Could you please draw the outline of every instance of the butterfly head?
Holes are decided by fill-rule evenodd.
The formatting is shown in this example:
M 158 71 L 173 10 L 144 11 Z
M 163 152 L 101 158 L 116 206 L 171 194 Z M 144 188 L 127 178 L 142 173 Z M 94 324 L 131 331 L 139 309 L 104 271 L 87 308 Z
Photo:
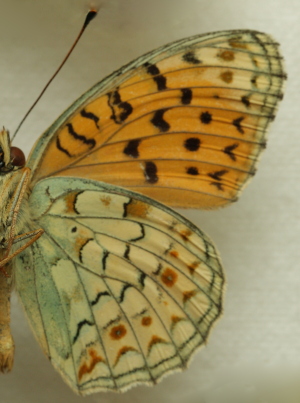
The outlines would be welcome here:
M 0 175 L 3 175 L 9 172 L 22 168 L 25 164 L 26 160 L 23 151 L 16 147 L 11 147 L 10 142 L 9 132 L 4 129 L 0 133 Z

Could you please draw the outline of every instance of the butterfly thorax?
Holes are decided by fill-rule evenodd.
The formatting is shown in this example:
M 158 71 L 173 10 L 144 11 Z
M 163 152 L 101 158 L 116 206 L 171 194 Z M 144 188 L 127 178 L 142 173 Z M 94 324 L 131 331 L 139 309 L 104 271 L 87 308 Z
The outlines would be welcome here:
M 12 261 L 14 245 L 16 243 L 17 235 L 23 232 L 25 225 L 26 210 L 28 194 L 27 186 L 30 169 L 24 168 L 25 162 L 25 157 L 21 150 L 10 146 L 10 142 L 9 133 L 3 129 L 0 133 L 0 236 L 0 371 L 5 372 L 11 370 L 13 364 L 14 352 L 14 344 L 10 330 L 10 297 L 12 285 Z

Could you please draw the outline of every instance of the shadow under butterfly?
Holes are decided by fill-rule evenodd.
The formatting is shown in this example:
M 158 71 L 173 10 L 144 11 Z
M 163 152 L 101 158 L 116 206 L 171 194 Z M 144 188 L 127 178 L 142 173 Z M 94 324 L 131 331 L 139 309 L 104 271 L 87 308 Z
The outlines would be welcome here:
M 0 365 L 3 372 L 10 370 L 13 364 L 14 346 L 9 327 L 9 300 L 12 277 L 34 333 L 45 353 L 70 387 L 76 392 L 83 395 L 101 391 L 123 391 L 138 383 L 155 384 L 166 374 L 185 368 L 196 350 L 206 342 L 212 326 L 222 311 L 224 276 L 218 254 L 211 240 L 196 226 L 167 206 L 213 209 L 234 202 L 253 174 L 260 154 L 265 147 L 267 127 L 274 117 L 285 77 L 277 42 L 265 34 L 248 30 L 236 30 L 211 33 L 177 41 L 144 55 L 107 77 L 83 95 L 38 139 L 26 163 L 11 150 L 8 132 L 3 130 L 0 135 L 1 230 L 4 234 L 1 243 L 0 304 Z

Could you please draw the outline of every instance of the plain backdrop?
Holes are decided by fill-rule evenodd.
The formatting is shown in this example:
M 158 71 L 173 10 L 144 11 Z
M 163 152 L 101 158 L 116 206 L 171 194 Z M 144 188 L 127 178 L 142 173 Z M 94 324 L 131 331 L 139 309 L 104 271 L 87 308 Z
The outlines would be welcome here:
M 221 255 L 227 279 L 224 315 L 212 333 L 207 346 L 198 353 L 186 372 L 170 376 L 153 388 L 141 386 L 132 389 L 125 394 L 103 393 L 84 398 L 75 395 L 63 382 L 41 351 L 31 332 L 16 297 L 13 298 L 12 327 L 16 345 L 15 365 L 12 374 L 0 376 L 0 403 L 76 403 L 80 402 L 123 403 L 151 402 L 194 403 L 300 402 L 300 392 L 294 382 L 300 375 L 300 216 L 299 207 L 300 185 L 300 131 L 299 127 L 300 57 L 300 2 L 296 0 L 111 0 L 93 3 L 83 0 L 0 0 L 0 124 L 13 132 L 25 113 L 63 58 L 79 30 L 90 5 L 100 5 L 100 14 L 90 26 L 67 64 L 28 119 L 14 143 L 28 152 L 37 138 L 71 102 L 103 77 L 134 58 L 163 44 L 191 35 L 226 29 L 254 29 L 271 34 L 281 45 L 289 78 L 285 96 L 271 129 L 268 144 L 253 182 L 248 186 L 238 203 L 224 209 L 208 212 L 188 210 L 182 212 L 213 239 Z

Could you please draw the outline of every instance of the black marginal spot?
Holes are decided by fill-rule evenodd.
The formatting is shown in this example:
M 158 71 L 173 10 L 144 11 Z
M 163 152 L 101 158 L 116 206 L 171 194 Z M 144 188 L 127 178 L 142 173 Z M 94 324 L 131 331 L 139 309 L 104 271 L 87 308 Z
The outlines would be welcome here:
M 89 139 L 83 135 L 80 135 L 77 133 L 75 131 L 72 124 L 71 123 L 67 123 L 66 126 L 68 129 L 69 134 L 75 139 L 80 141 L 84 144 L 88 145 L 89 147 L 89 149 L 93 149 L 95 147 L 96 143 L 97 142 L 93 139 Z
M 212 120 L 212 115 L 207 111 L 202 113 L 201 112 L 200 119 L 203 124 L 209 124 Z
M 82 258 L 82 253 L 83 249 L 89 242 L 95 240 L 92 238 L 88 239 L 86 241 L 81 247 L 79 251 L 79 259 L 81 263 L 83 263 Z
M 215 186 L 215 188 L 216 186 L 218 190 L 223 191 L 224 191 L 224 189 L 221 183 L 219 182 L 211 182 L 211 185 Z
M 73 233 L 75 233 L 77 231 L 77 227 L 76 226 L 72 228 L 71 231 Z
M 133 158 L 138 158 L 139 156 L 139 152 L 138 147 L 141 141 L 140 139 L 133 139 L 135 140 L 130 140 L 126 146 L 125 147 L 123 151 L 123 153 Z
M 193 95 L 192 90 L 189 88 L 184 88 L 182 89 L 181 90 L 182 94 L 181 99 L 181 103 L 184 105 L 189 105 L 191 103 Z
M 232 123 L 237 129 L 241 134 L 244 134 L 244 131 L 241 125 L 241 122 L 245 119 L 242 115 L 242 117 L 240 117 L 236 119 L 233 120 Z
M 147 182 L 153 184 L 157 183 L 159 178 L 158 179 L 157 172 L 157 167 L 155 163 L 151 161 L 147 161 L 145 165 L 144 174 L 145 178 Z
M 201 142 L 199 138 L 192 138 L 194 137 L 186 139 L 184 143 L 184 147 L 189 151 L 198 151 L 199 147 L 200 149 Z
M 186 171 L 187 173 L 187 174 L 195 176 L 199 175 L 198 168 L 196 167 L 188 167 Z
M 247 96 L 242 96 L 241 99 L 241 101 L 248 109 L 250 105 L 249 97 Z
M 83 109 L 80 111 L 80 115 L 83 117 L 91 120 L 94 121 L 95 124 L 98 129 L 99 129 L 98 123 L 99 121 L 99 117 L 91 112 L 88 112 L 84 109 Z
M 104 272 L 106 269 L 106 262 L 109 255 L 109 252 L 106 250 L 105 249 L 102 259 L 102 267 Z
M 108 293 L 110 292 L 105 291 L 104 292 L 100 292 L 98 293 L 93 301 L 91 301 L 91 304 L 92 306 L 96 305 L 99 301 L 101 297 L 106 296 L 112 296 Z
M 62 147 L 58 136 L 56 138 L 56 145 L 57 149 L 58 149 L 64 153 L 69 157 L 71 158 L 72 156 L 67 149 L 66 149 Z
M 121 101 L 120 93 L 116 89 L 115 91 L 107 93 L 108 99 L 108 105 L 110 106 L 112 113 L 111 118 L 114 122 L 118 124 L 122 124 L 128 117 L 132 113 L 133 109 L 130 103 Z
M 128 260 L 130 260 L 129 256 L 130 250 L 130 245 L 127 244 L 126 247 L 126 249 L 124 253 L 124 258 Z
M 190 52 L 186 52 L 182 57 L 183 61 L 184 61 L 191 64 L 198 64 L 202 63 L 196 56 L 194 51 L 188 51 Z
M 130 240 L 130 242 L 135 242 L 144 238 L 145 236 L 145 230 L 143 225 L 139 223 L 138 223 L 140 226 L 141 231 L 141 235 L 136 238 Z
M 76 334 L 73 339 L 73 345 L 76 342 L 80 334 L 80 332 L 83 326 L 87 325 L 89 326 L 93 326 L 94 324 L 94 323 L 89 321 L 85 319 L 80 322 L 79 322 L 77 326 L 77 330 Z
M 161 91 L 167 89 L 167 88 L 166 81 L 167 83 L 166 77 L 160 74 L 160 70 L 159 69 L 155 64 L 151 64 L 148 62 L 147 61 L 144 65 L 147 71 L 147 73 L 151 75 L 157 86 L 158 91 Z
M 145 273 L 143 271 L 142 273 L 141 271 L 140 276 L 138 280 L 138 281 L 141 285 L 143 289 L 145 285 L 145 278 L 147 277 Z
M 155 127 L 159 129 L 160 132 L 167 132 L 170 128 L 170 127 L 169 123 L 164 120 L 163 116 L 164 114 L 168 109 L 160 109 L 155 112 L 153 117 L 150 121 Z
M 128 288 L 132 287 L 132 285 L 130 284 L 125 284 L 127 285 L 123 285 L 125 286 L 123 287 L 119 297 L 120 303 L 122 303 L 124 301 L 125 293 Z
M 123 214 L 123 218 L 126 218 L 127 216 L 127 207 L 132 203 L 132 199 L 130 197 L 129 201 L 124 203 L 123 206 L 123 211 L 124 209 Z
M 229 156 L 233 161 L 236 161 L 236 157 L 234 153 L 233 152 L 239 145 L 238 143 L 234 143 L 234 144 L 228 146 L 223 149 L 223 152 Z
M 222 176 L 226 174 L 227 173 L 229 172 L 226 170 L 219 170 L 221 171 L 217 171 L 212 173 L 208 173 L 208 176 L 217 181 L 221 181 L 222 180 Z

